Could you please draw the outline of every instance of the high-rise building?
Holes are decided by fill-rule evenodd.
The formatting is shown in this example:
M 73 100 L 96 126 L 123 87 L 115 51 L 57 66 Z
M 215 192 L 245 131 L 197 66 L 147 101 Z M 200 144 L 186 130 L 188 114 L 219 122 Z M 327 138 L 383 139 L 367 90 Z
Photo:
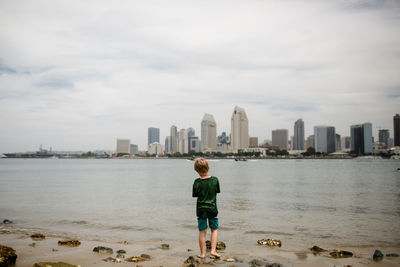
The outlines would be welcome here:
M 244 109 L 240 107 L 236 106 L 235 106 L 231 119 L 231 144 L 232 150 L 236 152 L 236 151 L 240 149 L 244 149 L 249 147 L 249 138 L 248 119 Z
M 307 144 L 306 148 L 308 149 L 309 148 L 315 148 L 315 140 L 314 135 L 310 135 L 307 139 Z
M 249 148 L 257 148 L 258 146 L 258 137 L 250 137 L 249 140 Z
M 159 139 L 160 133 L 160 132 L 159 128 L 149 127 L 148 130 L 148 146 L 153 143 L 155 142 L 159 143 L 160 141 L 160 137 Z
M 400 146 L 400 115 L 398 114 L 396 114 L 393 118 L 393 130 L 394 146 Z
M 170 153 L 174 153 L 178 152 L 178 134 L 177 127 L 173 125 L 170 130 L 170 149 Z
M 370 123 L 362 123 L 364 124 L 353 125 L 350 127 L 351 133 L 351 151 L 361 154 L 369 154 L 373 152 L 373 145 L 372 128 L 372 124 Z
M 280 150 L 288 150 L 288 130 L 286 129 L 277 129 L 272 131 L 272 146 L 278 146 Z
M 299 119 L 295 122 L 294 127 L 294 132 L 292 148 L 294 150 L 304 150 L 304 123 L 302 119 Z
M 164 149 L 162 144 L 158 143 L 159 142 L 155 142 L 151 144 L 150 144 L 148 152 L 148 154 L 152 155 L 156 154 L 155 155 L 163 154 Z
M 164 153 L 169 153 L 170 151 L 170 142 L 171 138 L 170 136 L 166 136 L 165 140 L 164 149 Z
M 116 148 L 117 153 L 125 153 L 130 154 L 130 139 L 117 139 L 117 150 Z
M 315 150 L 316 152 L 327 153 L 332 153 L 336 151 L 336 138 L 335 127 L 331 126 L 315 126 L 314 129 L 314 144 Z
M 182 154 L 187 154 L 188 152 L 189 146 L 188 141 L 188 137 L 186 129 L 182 129 L 179 131 L 178 144 L 178 152 Z
M 388 140 L 390 136 L 389 134 L 389 130 L 387 129 L 380 129 L 379 132 L 379 142 L 384 143 L 386 145 L 388 145 Z
M 334 150 L 338 151 L 342 151 L 341 140 L 341 135 L 337 134 L 336 135 L 336 149 Z
M 200 152 L 200 141 L 198 137 L 196 136 L 192 136 L 194 137 L 190 137 L 189 142 L 189 152 L 193 151 L 196 152 Z
M 217 136 L 216 132 L 217 132 L 216 128 L 217 126 L 215 121 L 213 115 L 206 113 L 205 113 L 201 122 L 201 147 L 202 151 L 216 151 L 217 147 Z
M 130 146 L 130 154 L 135 155 L 139 154 L 138 147 L 138 145 L 132 144 Z
M 190 153 L 191 149 L 191 145 L 190 143 L 192 138 L 195 137 L 195 130 L 193 128 L 189 127 L 187 130 L 188 144 L 188 150 Z
M 351 137 L 347 136 L 346 137 L 342 137 L 341 140 L 341 150 L 343 151 L 347 151 L 345 150 L 349 151 L 351 147 Z

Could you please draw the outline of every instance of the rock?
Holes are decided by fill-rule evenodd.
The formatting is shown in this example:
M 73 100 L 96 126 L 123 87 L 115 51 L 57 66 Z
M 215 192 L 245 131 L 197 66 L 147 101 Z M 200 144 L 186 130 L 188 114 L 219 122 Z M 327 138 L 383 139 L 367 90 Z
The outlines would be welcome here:
M 60 262 L 39 262 L 34 264 L 33 267 L 79 267 L 79 265 L 73 265 L 68 263 Z
M 375 250 L 375 251 L 373 255 L 373 259 L 374 261 L 378 261 L 382 260 L 384 256 L 382 252 L 379 250 Z
M 30 237 L 32 238 L 30 239 L 37 241 L 45 239 L 45 236 L 43 234 L 37 233 L 36 234 L 32 234 Z
M 169 244 L 161 244 L 161 249 L 169 249 L 170 245 L 169 247 Z
M 150 260 L 151 258 L 151 256 L 147 254 L 141 254 L 140 257 L 146 260 Z
M 186 264 L 190 264 L 194 266 L 200 264 L 200 261 L 197 259 L 196 259 L 192 256 L 188 257 L 184 262 Z
M 122 261 L 120 259 L 112 258 L 113 257 L 109 257 L 105 259 L 103 259 L 103 261 L 108 262 L 120 263 Z
M 108 247 L 100 246 L 98 246 L 94 248 L 93 251 L 94 252 L 100 253 L 104 253 L 113 254 L 113 249 Z
M 126 257 L 125 256 L 124 254 L 117 254 L 116 258 L 122 259 Z
M 282 267 L 284 266 L 278 263 L 273 263 L 271 264 L 267 264 L 266 267 Z
M 72 247 L 76 247 L 80 246 L 81 242 L 77 240 L 60 240 L 59 242 L 58 240 L 58 245 L 60 245 Z
M 0 265 L 1 267 L 6 266 L 10 266 L 14 264 L 15 264 L 17 257 L 15 250 L 10 247 L 0 245 Z
M 353 253 L 348 251 L 339 250 L 335 250 L 330 253 L 330 255 L 334 258 L 343 258 L 352 257 L 353 255 Z
M 10 224 L 14 223 L 10 220 L 7 219 L 3 220 L 3 224 Z
M 125 260 L 125 261 L 132 262 L 138 262 L 145 261 L 145 259 L 139 256 L 134 256 L 130 257 L 126 259 Z
M 248 263 L 252 266 L 262 266 L 266 264 L 267 264 L 267 262 L 263 260 L 259 259 L 254 259 Z
M 118 243 L 126 245 L 130 244 L 129 243 L 128 241 L 122 241 L 118 242 Z
M 282 247 L 281 246 L 281 241 L 276 239 L 261 239 L 256 242 L 260 245 L 274 246 Z
M 29 244 L 29 246 L 34 247 L 36 246 L 36 243 L 33 243 Z
M 226 244 L 224 242 L 220 241 L 218 242 L 217 242 L 216 246 L 216 250 L 225 250 L 226 248 Z M 207 250 L 211 250 L 211 243 L 208 239 L 206 242 L 206 246 Z
M 318 253 L 328 251 L 324 249 L 314 245 L 312 248 L 309 249 L 314 253 Z
M 227 259 L 223 259 L 223 261 L 228 262 L 235 262 L 235 259 L 231 258 L 225 258 Z
M 399 257 L 399 254 L 395 253 L 390 253 L 385 255 L 387 256 L 385 257 Z
M 126 251 L 121 249 L 116 252 L 118 254 L 126 254 Z

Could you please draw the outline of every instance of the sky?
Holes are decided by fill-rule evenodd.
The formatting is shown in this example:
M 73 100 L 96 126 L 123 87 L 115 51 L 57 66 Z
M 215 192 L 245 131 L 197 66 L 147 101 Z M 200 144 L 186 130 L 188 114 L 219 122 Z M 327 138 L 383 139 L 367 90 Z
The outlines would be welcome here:
M 230 121 L 235 105 L 245 108 L 249 122 L 249 135 L 258 137 L 260 141 L 271 138 L 271 130 L 285 127 L 292 136 L 294 123 L 299 118 L 304 119 L 306 136 L 312 134 L 314 125 L 333 125 L 341 136 L 350 136 L 350 125 L 371 121 L 375 138 L 380 127 L 389 129 L 393 137 L 393 116 L 400 111 L 400 1 L 371 1 L 345 0 L 321 1 L 215 0 L 77 1 L 27 1 L 1 0 L 0 5 L 0 153 L 34 151 L 41 146 L 55 150 L 116 150 L 116 138 L 128 138 L 142 150 L 147 150 L 147 127 L 160 127 L 161 144 L 169 133 L 171 124 L 179 129 L 193 127 L 200 136 L 200 124 L 204 113 L 213 114 L 217 124 L 217 133 L 230 132 Z

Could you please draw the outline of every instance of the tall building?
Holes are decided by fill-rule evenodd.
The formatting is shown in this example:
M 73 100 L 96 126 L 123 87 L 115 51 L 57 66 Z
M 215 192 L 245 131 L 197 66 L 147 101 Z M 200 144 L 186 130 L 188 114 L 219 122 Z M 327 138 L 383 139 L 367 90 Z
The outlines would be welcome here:
M 349 151 L 351 147 L 351 137 L 347 136 L 346 137 L 342 137 L 341 140 L 341 145 L 342 151 L 347 151 L 345 150 Z
M 257 148 L 258 146 L 258 137 L 250 137 L 249 140 L 249 148 Z
M 293 144 L 292 146 L 293 150 L 304 150 L 304 123 L 302 119 L 298 119 L 295 123 L 294 125 L 294 129 Z
M 148 154 L 152 155 L 156 154 L 155 155 L 163 154 L 164 150 L 163 145 L 157 142 L 153 142 L 155 143 L 150 144 L 148 151 Z
M 400 146 L 400 115 L 398 114 L 396 114 L 393 118 L 393 130 L 394 146 Z
M 387 129 L 380 129 L 379 132 L 379 142 L 384 143 L 386 145 L 388 145 L 388 140 L 390 136 L 389 134 L 389 130 Z
M 138 145 L 132 144 L 130 146 L 130 154 L 135 155 L 139 154 L 138 147 Z
M 336 137 L 336 149 L 334 150 L 338 151 L 342 151 L 341 140 L 341 135 L 337 134 L 335 135 Z
M 248 119 L 244 109 L 237 106 L 235 106 L 231 119 L 231 141 L 232 151 L 236 151 L 240 149 L 244 149 L 249 147 L 249 138 Z
M 187 130 L 188 144 L 188 149 L 189 153 L 191 151 L 191 147 L 190 143 L 192 138 L 195 137 L 195 130 L 193 128 L 189 127 Z
M 198 137 L 196 136 L 192 136 L 194 137 L 190 137 L 189 142 L 189 152 L 193 151 L 196 152 L 200 152 L 200 141 Z
M 164 149 L 164 153 L 169 153 L 170 151 L 170 142 L 171 138 L 170 136 L 166 136 L 165 140 Z
M 170 138 L 171 138 L 169 143 L 170 147 L 169 151 L 171 152 L 169 153 L 174 153 L 178 152 L 178 134 L 177 127 L 173 125 L 170 130 Z
M 217 133 L 216 126 L 217 128 L 213 115 L 206 113 L 205 113 L 201 122 L 201 150 L 204 151 L 216 151 L 217 147 L 217 136 L 216 131 Z
M 331 126 L 315 126 L 314 129 L 314 144 L 315 150 L 316 152 L 327 153 L 332 153 L 336 151 L 336 138 L 335 127 Z
M 314 135 L 310 135 L 307 139 L 307 143 L 306 147 L 307 149 L 310 148 L 315 148 L 315 140 Z
M 187 154 L 188 152 L 189 146 L 188 141 L 188 137 L 186 129 L 182 129 L 179 131 L 178 144 L 178 152 L 182 154 Z
M 369 154 L 373 152 L 373 145 L 372 128 L 372 124 L 370 123 L 362 123 L 364 124 L 353 125 L 350 127 L 351 133 L 351 151 L 361 154 Z
M 148 130 L 148 146 L 153 143 L 155 142 L 159 143 L 160 141 L 160 132 L 159 128 L 149 127 Z
M 117 150 L 116 148 L 117 153 L 125 153 L 130 154 L 130 139 L 117 139 Z
M 288 150 L 288 130 L 286 129 L 277 129 L 272 131 L 272 146 L 278 146 L 280 150 Z

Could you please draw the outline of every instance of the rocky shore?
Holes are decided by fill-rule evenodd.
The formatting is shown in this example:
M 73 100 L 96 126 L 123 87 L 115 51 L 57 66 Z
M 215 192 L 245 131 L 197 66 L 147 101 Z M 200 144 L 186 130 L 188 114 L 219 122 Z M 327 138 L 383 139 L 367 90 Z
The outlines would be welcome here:
M 137 242 L 132 241 L 108 242 L 92 240 L 78 240 L 73 238 L 48 236 L 42 233 L 35 233 L 13 232 L 2 230 L 0 234 L 0 266 L 35 267 L 115 266 L 122 265 L 132 266 L 195 267 L 210 266 L 233 267 L 249 267 L 266 266 L 271 267 L 294 266 L 394 266 L 400 266 L 399 247 L 387 248 L 360 247 L 346 248 L 322 248 L 316 245 L 310 248 L 304 248 L 299 245 L 299 250 L 290 250 L 285 248 L 284 240 L 265 238 L 254 240 L 254 247 L 244 247 L 240 250 L 230 248 L 229 241 L 220 241 L 217 248 L 222 257 L 218 259 L 213 258 L 208 254 L 205 260 L 201 260 L 196 257 L 198 251 L 196 239 L 186 243 L 179 241 L 153 240 Z

